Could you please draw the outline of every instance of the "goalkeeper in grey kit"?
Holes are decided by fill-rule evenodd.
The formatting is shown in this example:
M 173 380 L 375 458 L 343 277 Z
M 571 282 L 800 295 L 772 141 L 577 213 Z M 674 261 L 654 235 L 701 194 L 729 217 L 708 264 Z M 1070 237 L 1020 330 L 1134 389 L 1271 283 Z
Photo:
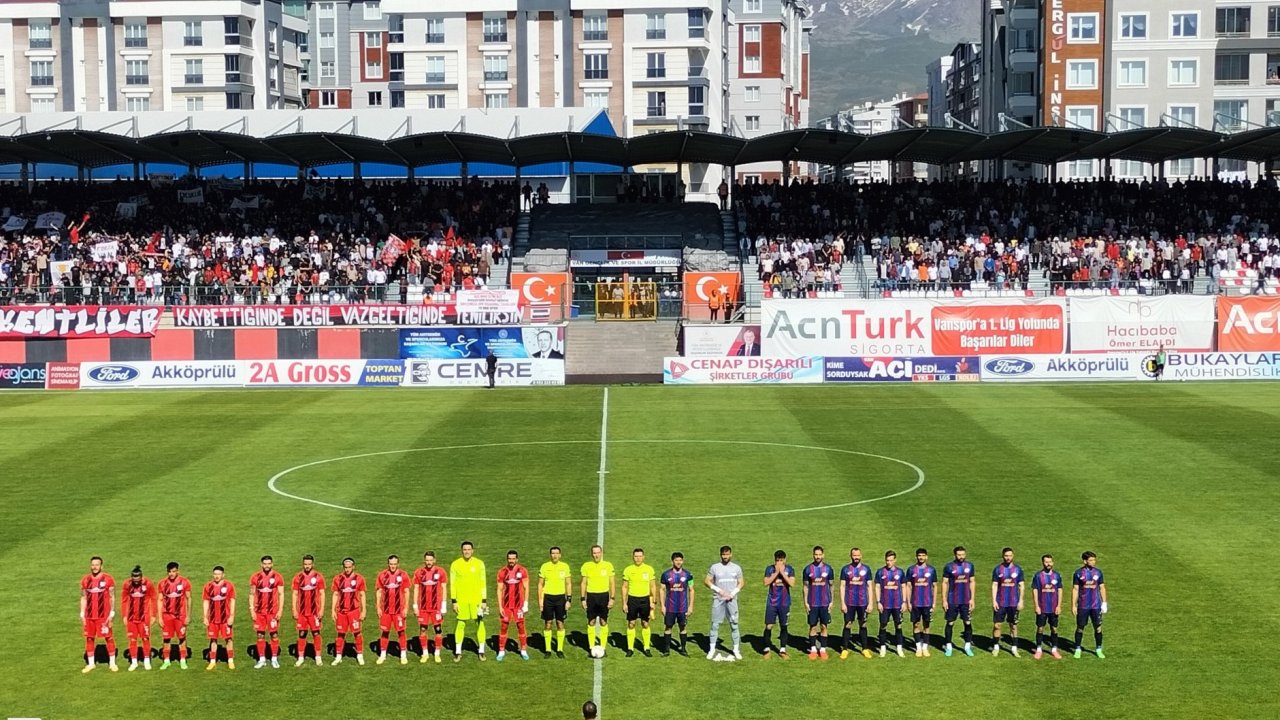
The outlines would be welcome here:
M 742 568 L 736 563 L 732 562 L 732 548 L 726 545 L 720 548 L 720 562 L 711 566 L 704 580 L 704 584 L 713 591 L 712 614 L 708 659 L 715 659 L 717 648 L 719 626 L 726 621 L 730 624 L 734 659 L 741 660 L 740 641 L 738 595 L 746 583 Z

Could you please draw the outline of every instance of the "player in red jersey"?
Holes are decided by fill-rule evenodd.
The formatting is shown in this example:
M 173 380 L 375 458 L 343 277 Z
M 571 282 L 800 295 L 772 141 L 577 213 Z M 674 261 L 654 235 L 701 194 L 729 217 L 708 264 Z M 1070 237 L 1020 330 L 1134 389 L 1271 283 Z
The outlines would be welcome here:
M 84 631 L 86 664 L 81 672 L 88 673 L 95 668 L 96 638 L 103 637 L 107 647 L 110 668 L 113 673 L 118 671 L 115 659 L 115 645 L 112 633 L 112 626 L 114 611 L 112 594 L 115 587 L 113 578 L 103 571 L 103 558 L 94 555 L 90 561 L 90 572 L 81 579 L 80 617 Z
M 336 625 L 335 656 L 332 665 L 339 665 L 344 658 L 345 636 L 349 633 L 353 633 L 356 649 L 356 660 L 359 665 L 364 665 L 362 625 L 366 615 L 366 585 L 363 576 L 355 572 L 354 559 L 347 557 L 342 560 L 343 570 L 333 578 L 332 585 L 333 596 L 332 603 L 332 614 Z
M 130 661 L 128 671 L 134 671 L 138 666 L 138 646 L 141 641 L 143 663 L 145 670 L 151 670 L 151 626 L 155 620 L 155 603 L 156 589 L 151 580 L 144 577 L 140 566 L 135 566 L 130 575 L 130 580 L 121 586 L 120 601 L 122 611 L 125 617 Z
M 322 574 L 314 568 L 314 557 L 307 553 L 302 560 L 302 571 L 295 575 L 292 582 L 292 610 L 298 633 L 297 656 L 295 666 L 301 666 L 305 660 L 306 634 L 311 633 L 315 664 L 321 666 L 323 646 L 321 636 L 321 629 L 325 600 L 325 580 Z
M 273 569 L 273 558 L 269 555 L 265 555 L 260 559 L 261 569 L 250 578 L 250 591 L 253 595 L 251 608 L 255 632 L 257 633 L 256 647 L 258 658 L 255 669 L 263 668 L 267 662 L 265 653 L 267 636 L 270 635 L 271 661 L 272 668 L 279 668 L 279 621 L 282 614 L 284 579 L 281 574 Z
M 233 633 L 233 626 L 235 611 L 235 590 L 233 584 L 224 577 L 224 568 L 220 565 L 213 568 L 211 581 L 204 586 L 203 595 L 203 618 L 209 641 L 209 652 L 207 670 L 211 671 L 215 669 L 218 656 L 218 643 L 221 639 L 225 644 L 228 668 L 234 670 Z
M 441 647 L 443 643 L 442 622 L 448 607 L 448 596 L 446 589 L 448 574 L 444 568 L 435 565 L 435 555 L 433 551 L 427 551 L 424 555 L 424 566 L 416 570 L 413 580 L 414 587 L 413 610 L 419 622 L 420 662 L 425 663 L 430 655 L 427 632 L 429 627 L 433 629 L 435 642 L 434 657 L 436 663 L 441 663 Z
M 399 565 L 398 555 L 388 556 L 386 569 L 380 571 L 376 578 L 376 604 L 379 614 L 381 636 L 380 641 L 379 654 L 376 664 L 383 664 L 386 659 L 390 632 L 394 630 L 397 634 L 401 665 L 407 664 L 406 614 L 409 604 L 410 577 Z
M 500 617 L 500 628 L 498 646 L 497 661 L 501 662 L 505 656 L 509 624 L 513 622 L 517 625 L 520 655 L 523 660 L 528 660 L 526 623 L 525 618 L 528 610 L 529 571 L 518 562 L 518 551 L 510 550 L 507 554 L 507 564 L 497 572 L 497 587 Z
M 180 566 L 178 562 L 171 562 L 167 564 L 167 575 L 158 583 L 157 614 L 160 621 L 163 642 L 161 671 L 169 668 L 171 662 L 172 652 L 176 648 L 180 666 L 183 670 L 187 669 L 187 659 L 189 652 L 186 646 L 186 633 L 189 622 L 189 611 L 192 582 L 179 574 Z

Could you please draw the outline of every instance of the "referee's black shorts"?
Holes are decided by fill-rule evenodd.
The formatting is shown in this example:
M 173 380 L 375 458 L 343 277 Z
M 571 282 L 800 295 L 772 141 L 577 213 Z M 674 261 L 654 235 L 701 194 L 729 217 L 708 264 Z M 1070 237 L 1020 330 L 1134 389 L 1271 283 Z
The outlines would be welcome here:
M 588 621 L 599 619 L 607 622 L 609 613 L 609 592 L 594 593 L 588 592 L 586 595 L 586 613 Z
M 566 596 L 562 594 L 558 595 L 544 595 L 541 611 L 541 617 L 544 622 L 558 621 L 563 623 L 566 619 L 567 615 L 566 602 Z
M 639 597 L 633 597 L 629 596 L 626 611 L 626 620 L 631 621 L 639 620 L 647 622 L 650 618 L 651 614 L 651 600 L 649 596 Z

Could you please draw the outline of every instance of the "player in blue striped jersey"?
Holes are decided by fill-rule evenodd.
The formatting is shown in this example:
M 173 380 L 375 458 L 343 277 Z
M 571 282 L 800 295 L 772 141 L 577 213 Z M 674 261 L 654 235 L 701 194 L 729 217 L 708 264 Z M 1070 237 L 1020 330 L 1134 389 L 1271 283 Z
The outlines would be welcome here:
M 925 548 L 918 548 L 916 552 L 916 563 L 907 569 L 907 581 L 910 587 L 910 613 L 912 622 L 916 657 L 929 657 L 929 633 L 934 606 L 936 602 L 935 589 L 938 577 L 936 569 L 928 563 L 928 554 Z
M 1083 565 L 1073 575 L 1072 607 L 1076 617 L 1075 648 L 1073 656 L 1080 659 L 1082 650 L 1081 645 L 1085 625 L 1091 621 L 1094 629 L 1095 643 L 1095 654 L 1100 659 L 1104 659 L 1103 646 L 1102 615 L 1108 612 L 1107 594 L 1102 571 L 1096 567 L 1096 554 L 1091 551 L 1087 551 L 1082 554 Z
M 1033 599 L 1036 611 L 1036 646 L 1033 656 L 1037 660 L 1042 658 L 1044 641 L 1044 628 L 1048 625 L 1050 654 L 1056 659 L 1062 659 L 1057 646 L 1059 618 L 1062 601 L 1062 577 L 1054 568 L 1053 556 L 1045 553 L 1042 557 L 1042 569 L 1034 575 L 1032 583 Z
M 1008 623 L 1010 630 L 1010 651 L 1013 656 L 1018 657 L 1017 641 L 1018 637 L 1018 616 L 1024 605 L 1023 595 L 1025 584 L 1022 568 L 1013 562 L 1014 552 L 1012 548 L 1006 547 L 1002 549 L 1002 562 L 993 568 L 992 577 L 993 625 L 992 654 L 997 656 L 1000 651 L 1001 623 Z
M 811 661 L 820 657 L 825 660 L 828 656 L 825 646 L 830 622 L 830 608 L 833 600 L 831 588 L 836 579 L 834 569 L 824 561 L 824 550 L 821 545 L 813 548 L 813 562 L 805 567 L 803 574 L 805 604 L 808 617 L 810 648 L 808 654 Z
M 909 599 L 903 587 L 907 580 L 906 572 L 896 566 L 896 553 L 890 550 L 885 553 L 885 566 L 876 571 L 875 578 L 875 596 L 880 613 L 879 653 L 882 658 L 886 655 L 888 640 L 888 625 L 891 619 L 895 626 L 896 652 L 899 657 L 904 657 L 903 645 L 902 614 L 903 607 L 910 608 Z
M 694 600 L 694 588 L 691 582 L 693 575 L 683 568 L 684 556 L 679 551 L 671 554 L 672 567 L 664 571 L 659 578 L 660 603 L 664 613 L 664 645 L 661 655 L 668 656 L 673 648 L 680 654 L 687 656 L 687 618 L 692 612 Z M 678 646 L 673 646 L 672 629 L 679 624 L 680 641 Z
M 774 555 L 774 563 L 765 569 L 763 584 L 767 587 L 764 634 L 763 638 L 765 659 L 769 659 L 774 651 L 772 644 L 772 632 L 774 624 L 779 625 L 779 639 L 776 651 L 781 658 L 787 659 L 789 635 L 788 630 L 788 619 L 791 602 L 791 590 L 795 582 L 795 572 L 793 566 L 786 562 L 787 557 L 785 551 L 777 550 Z
M 873 657 L 868 643 L 867 618 L 871 600 L 874 571 L 862 561 L 861 549 L 855 547 L 850 550 L 851 563 L 844 566 L 840 571 L 841 589 L 841 604 L 844 617 L 843 642 L 840 659 L 847 659 L 852 649 L 852 624 L 855 620 L 859 626 L 859 633 L 862 655 L 867 658 Z
M 958 618 L 963 621 L 964 654 L 973 657 L 972 643 L 973 635 L 971 615 L 975 605 L 975 570 L 973 564 L 967 560 L 967 549 L 963 546 L 956 546 L 953 550 L 954 560 L 944 567 L 942 583 L 942 598 L 945 617 L 945 656 L 950 657 L 953 651 L 952 639 L 954 622 Z

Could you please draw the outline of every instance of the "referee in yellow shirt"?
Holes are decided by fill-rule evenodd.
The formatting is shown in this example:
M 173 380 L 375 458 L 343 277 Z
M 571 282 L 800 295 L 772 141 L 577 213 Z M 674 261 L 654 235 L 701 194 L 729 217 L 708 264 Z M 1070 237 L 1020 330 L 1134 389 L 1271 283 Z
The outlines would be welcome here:
M 481 661 L 485 661 L 486 637 L 485 625 L 483 618 L 487 613 L 487 586 L 485 564 L 478 558 L 474 557 L 474 545 L 469 540 L 461 543 L 461 557 L 454 560 L 450 567 L 449 591 L 453 610 L 458 620 L 455 632 L 455 662 L 461 661 L 466 622 L 472 620 L 477 622 L 477 634 L 478 654 Z
M 627 567 L 623 573 L 623 594 L 626 599 L 626 616 L 628 621 L 626 655 L 632 657 L 636 636 L 635 626 L 638 620 L 642 627 L 642 654 L 650 658 L 651 636 L 650 624 L 657 601 L 657 591 L 656 574 L 653 568 L 645 562 L 645 554 L 642 548 L 635 548 L 633 552 L 633 565 Z
M 538 592 L 538 604 L 545 627 L 544 632 L 545 655 L 549 656 L 553 648 L 552 640 L 554 631 L 558 658 L 564 658 L 565 636 L 565 622 L 571 601 L 572 589 L 571 569 L 568 564 L 561 560 L 561 548 L 554 546 L 549 549 L 550 560 L 543 563 L 539 571 Z
M 603 560 L 603 551 L 601 545 L 592 545 L 591 552 L 592 560 L 584 563 L 580 568 L 582 604 L 586 612 L 588 624 L 588 647 L 589 651 L 598 643 L 603 651 L 607 647 L 608 637 L 608 620 L 609 610 L 613 607 L 616 591 L 616 579 L 614 567 L 610 562 Z

